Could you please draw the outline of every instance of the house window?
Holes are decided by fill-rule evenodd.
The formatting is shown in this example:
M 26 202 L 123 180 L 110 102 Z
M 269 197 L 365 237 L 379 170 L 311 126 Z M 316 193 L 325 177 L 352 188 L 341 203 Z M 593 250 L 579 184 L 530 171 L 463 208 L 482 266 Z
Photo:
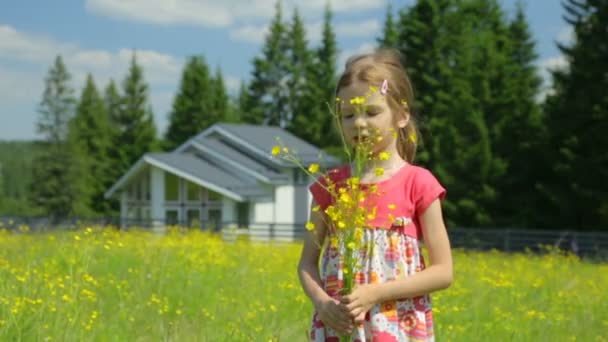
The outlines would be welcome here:
M 188 226 L 191 227 L 200 227 L 201 222 L 200 219 L 200 210 L 198 209 L 188 209 L 186 213 Z
M 221 201 L 222 197 L 220 194 L 211 190 L 209 190 L 207 191 L 208 195 L 208 201 Z
M 174 175 L 169 173 L 165 173 L 165 200 L 168 201 L 178 201 L 179 199 L 179 179 L 178 177 Z
M 208 212 L 208 222 L 207 226 L 209 230 L 213 230 L 216 231 L 220 229 L 221 227 L 222 214 L 221 209 L 210 209 Z
M 237 222 L 239 227 L 248 227 L 249 223 L 249 202 L 239 202 L 237 205 Z
M 177 224 L 179 223 L 178 210 L 166 210 L 165 215 L 166 220 L 166 224 L 173 225 Z
M 186 181 L 187 191 L 187 200 L 190 201 L 200 201 L 200 197 L 201 189 L 198 185 L 188 181 Z

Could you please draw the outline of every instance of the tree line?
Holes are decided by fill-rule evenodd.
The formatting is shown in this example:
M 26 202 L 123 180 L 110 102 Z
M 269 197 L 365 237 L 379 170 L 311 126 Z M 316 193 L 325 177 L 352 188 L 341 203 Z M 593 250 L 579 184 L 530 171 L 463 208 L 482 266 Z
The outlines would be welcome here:
M 553 71 L 551 89 L 544 89 L 537 65 L 538 54 L 522 4 L 509 16 L 497 0 L 418 0 L 412 5 L 395 10 L 388 6 L 383 29 L 376 40 L 377 46 L 398 49 L 415 88 L 416 100 L 412 107 L 421 120 L 422 140 L 416 163 L 430 168 L 449 191 L 444 206 L 449 226 L 564 229 L 573 230 L 608 229 L 608 157 L 605 130 L 608 124 L 608 47 L 605 36 L 608 25 L 608 3 L 595 0 L 565 0 L 566 21 L 573 27 L 573 42 L 557 44 L 568 62 L 568 67 Z M 56 217 L 77 216 L 117 216 L 118 203 L 103 199 L 103 193 L 146 152 L 172 149 L 216 122 L 236 122 L 260 125 L 277 125 L 330 152 L 340 151 L 340 139 L 327 106 L 333 100 L 338 68 L 337 62 L 338 48 L 332 25 L 332 10 L 326 6 L 321 39 L 317 46 L 310 46 L 302 18 L 296 8 L 287 20 L 279 1 L 260 54 L 252 60 L 251 78 L 235 96 L 229 96 L 220 70 L 211 71 L 203 55 L 187 58 L 173 103 L 166 132 L 158 139 L 143 72 L 134 53 L 127 75 L 118 87 L 112 80 L 101 94 L 90 74 L 78 99 L 70 85 L 70 74 L 59 55 L 50 69 L 39 108 L 38 131 L 44 139 L 37 143 L 27 195 L 28 203 L 40 213 Z M 0 194 L 7 186 L 0 175 Z

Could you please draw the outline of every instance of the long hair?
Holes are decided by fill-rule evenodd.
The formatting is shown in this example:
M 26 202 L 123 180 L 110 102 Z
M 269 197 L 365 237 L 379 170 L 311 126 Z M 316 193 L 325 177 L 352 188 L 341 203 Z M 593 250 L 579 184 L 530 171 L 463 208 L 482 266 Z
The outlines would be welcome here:
M 417 125 L 417 117 L 412 108 L 414 101 L 414 94 L 411 82 L 400 60 L 400 55 L 396 50 L 383 48 L 370 53 L 353 56 L 345 63 L 345 70 L 337 82 L 336 96 L 340 89 L 351 84 L 355 81 L 362 81 L 370 84 L 381 85 L 385 79 L 388 83 L 388 91 L 386 95 L 387 102 L 391 110 L 396 117 L 409 115 L 409 123 L 404 127 L 397 130 L 397 146 L 400 156 L 410 163 L 414 161 L 420 134 Z

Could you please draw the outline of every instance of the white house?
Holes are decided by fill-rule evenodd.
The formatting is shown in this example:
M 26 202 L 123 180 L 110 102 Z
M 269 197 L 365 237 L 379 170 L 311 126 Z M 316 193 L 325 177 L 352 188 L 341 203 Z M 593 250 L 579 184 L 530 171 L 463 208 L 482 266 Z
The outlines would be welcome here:
M 227 226 L 236 226 L 250 229 L 251 234 L 271 237 L 294 238 L 301 234 L 308 215 L 310 197 L 307 187 L 312 181 L 301 169 L 292 164 L 271 155 L 270 151 L 279 138 L 282 145 L 296 152 L 302 164 L 319 163 L 322 169 L 335 166 L 339 163 L 337 159 L 324 153 L 319 149 L 278 127 L 222 123 L 214 125 L 187 141 L 172 152 L 162 153 L 146 153 L 105 193 L 106 198 L 119 195 L 121 206 L 121 226 L 138 225 L 162 227 L 166 224 L 179 224 L 217 230 Z

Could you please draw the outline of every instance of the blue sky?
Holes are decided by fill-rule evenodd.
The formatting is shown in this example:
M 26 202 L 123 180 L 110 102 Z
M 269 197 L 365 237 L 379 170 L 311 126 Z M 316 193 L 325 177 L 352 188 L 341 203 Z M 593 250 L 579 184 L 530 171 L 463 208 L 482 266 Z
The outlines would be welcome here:
M 33 0 L 4 1 L 0 15 L 0 140 L 29 139 L 36 138 L 35 125 L 38 115 L 36 110 L 42 95 L 44 78 L 56 55 L 61 54 L 72 76 L 72 86 L 79 96 L 87 72 L 92 74 L 99 89 L 103 89 L 111 77 L 120 82 L 125 77 L 132 50 L 136 49 L 139 62 L 143 66 L 145 78 L 150 85 L 150 99 L 159 133 L 164 133 L 173 97 L 177 89 L 183 64 L 187 56 L 202 54 L 213 68 L 221 68 L 229 90 L 236 91 L 241 81 L 250 79 L 252 57 L 260 54 L 265 32 L 274 13 L 275 0 L 80 0 L 37 1 Z M 414 0 L 330 0 L 334 15 L 333 23 L 340 51 L 339 63 L 343 63 L 347 56 L 371 49 L 381 32 L 387 4 L 391 3 L 395 11 L 411 4 Z M 559 0 L 526 0 L 525 8 L 537 45 L 538 65 L 545 78 L 547 68 L 564 66 L 565 62 L 554 42 L 571 40 L 571 30 L 562 18 L 563 10 Z M 296 5 L 304 19 L 310 44 L 317 47 L 320 35 L 325 0 L 283 0 L 284 17 L 289 20 L 293 9 Z M 502 0 L 505 9 L 511 15 L 517 0 Z

